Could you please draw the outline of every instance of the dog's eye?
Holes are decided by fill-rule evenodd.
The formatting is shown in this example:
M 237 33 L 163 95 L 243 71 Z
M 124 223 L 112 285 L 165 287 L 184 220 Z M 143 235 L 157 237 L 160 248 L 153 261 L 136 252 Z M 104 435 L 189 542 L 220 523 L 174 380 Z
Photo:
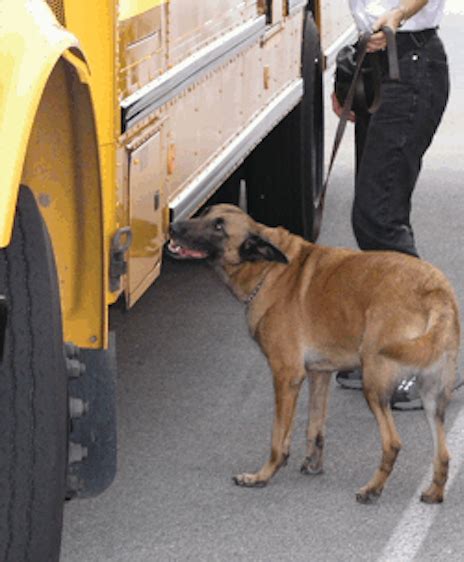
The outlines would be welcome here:
M 215 230 L 222 231 L 224 227 L 224 219 L 220 218 L 219 218 L 215 220 L 213 224 Z

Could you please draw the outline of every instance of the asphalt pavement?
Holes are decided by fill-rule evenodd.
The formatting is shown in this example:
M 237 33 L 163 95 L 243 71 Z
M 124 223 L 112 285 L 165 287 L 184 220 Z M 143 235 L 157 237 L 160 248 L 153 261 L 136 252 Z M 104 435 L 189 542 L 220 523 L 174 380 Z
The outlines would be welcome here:
M 325 470 L 321 476 L 304 476 L 298 471 L 305 452 L 307 392 L 301 392 L 290 460 L 265 489 L 243 489 L 232 484 L 233 474 L 258 469 L 269 453 L 274 394 L 268 366 L 256 345 L 249 337 L 243 308 L 203 262 L 183 263 L 166 262 L 161 277 L 129 313 L 112 312 L 112 326 L 118 338 L 119 469 L 115 482 L 103 495 L 92 500 L 76 500 L 66 504 L 62 557 L 63 562 L 241 561 L 245 562 L 310 561 L 320 562 L 379 561 L 459 561 L 464 551 L 463 513 L 464 475 L 460 469 L 464 458 L 464 390 L 456 391 L 447 416 L 452 462 L 452 479 L 442 506 L 425 506 L 418 501 L 421 482 L 429 474 L 432 455 L 431 439 L 423 412 L 396 412 L 395 418 L 404 446 L 389 482 L 378 504 L 367 506 L 355 503 L 355 493 L 370 477 L 380 458 L 380 444 L 376 424 L 360 392 L 343 390 L 334 383 L 327 428 Z M 454 286 L 464 310 L 464 230 L 462 216 L 464 205 L 463 173 L 464 165 L 464 64 L 462 57 L 464 10 L 457 1 L 447 2 L 452 14 L 447 16 L 440 30 L 448 49 L 452 74 L 452 93 L 446 115 L 425 160 L 413 202 L 413 222 L 420 254 L 446 272 Z M 349 130 L 332 176 L 320 242 L 328 245 L 355 246 L 350 224 L 350 210 L 353 193 L 353 138 Z M 327 142 L 332 140 L 336 120 L 327 113 Z

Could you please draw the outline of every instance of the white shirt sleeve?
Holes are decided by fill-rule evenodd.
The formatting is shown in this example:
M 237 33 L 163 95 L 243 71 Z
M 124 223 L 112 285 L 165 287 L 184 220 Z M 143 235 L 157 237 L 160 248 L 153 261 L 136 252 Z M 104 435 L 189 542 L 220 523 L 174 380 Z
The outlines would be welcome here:
M 399 6 L 399 0 L 349 0 L 351 12 L 359 31 L 362 32 L 371 31 L 373 23 L 385 12 Z M 401 28 L 401 31 L 418 31 L 426 29 L 435 28 L 440 24 L 444 10 L 445 0 L 429 0 L 427 4 L 416 14 L 407 20 Z

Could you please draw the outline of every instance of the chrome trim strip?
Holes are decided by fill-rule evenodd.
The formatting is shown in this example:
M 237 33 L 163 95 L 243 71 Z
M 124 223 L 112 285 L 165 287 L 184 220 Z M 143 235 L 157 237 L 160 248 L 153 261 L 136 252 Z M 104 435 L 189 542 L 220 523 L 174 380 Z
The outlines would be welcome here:
M 341 35 L 337 38 L 335 42 L 330 45 L 328 49 L 324 52 L 325 60 L 325 68 L 327 69 L 331 67 L 335 63 L 337 54 L 340 49 L 344 46 L 348 44 L 353 43 L 357 40 L 358 36 L 358 32 L 356 26 L 353 24 Z
M 171 217 L 173 221 L 187 218 L 203 204 L 208 198 L 230 175 L 241 163 L 252 150 L 279 121 L 297 105 L 304 93 L 303 80 L 299 79 L 293 82 L 272 101 L 268 105 L 257 117 L 254 121 L 243 130 L 181 193 L 170 202 Z
M 306 7 L 307 3 L 307 0 L 288 0 L 288 12 L 290 16 L 293 16 L 295 12 L 296 12 L 301 9 Z
M 137 91 L 120 102 L 121 112 L 121 131 L 125 131 L 196 81 L 233 56 L 250 45 L 259 40 L 265 30 L 266 24 L 265 16 L 261 16 L 252 21 L 248 22 L 203 48 Z

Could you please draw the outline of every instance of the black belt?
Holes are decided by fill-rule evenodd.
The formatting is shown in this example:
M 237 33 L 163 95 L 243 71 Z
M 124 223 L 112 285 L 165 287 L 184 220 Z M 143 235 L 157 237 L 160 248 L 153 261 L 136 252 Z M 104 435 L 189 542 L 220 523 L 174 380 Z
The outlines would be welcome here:
M 400 59 L 405 53 L 419 49 L 426 45 L 429 40 L 437 34 L 437 28 L 432 28 L 419 31 L 397 31 L 396 36 L 398 55 Z

